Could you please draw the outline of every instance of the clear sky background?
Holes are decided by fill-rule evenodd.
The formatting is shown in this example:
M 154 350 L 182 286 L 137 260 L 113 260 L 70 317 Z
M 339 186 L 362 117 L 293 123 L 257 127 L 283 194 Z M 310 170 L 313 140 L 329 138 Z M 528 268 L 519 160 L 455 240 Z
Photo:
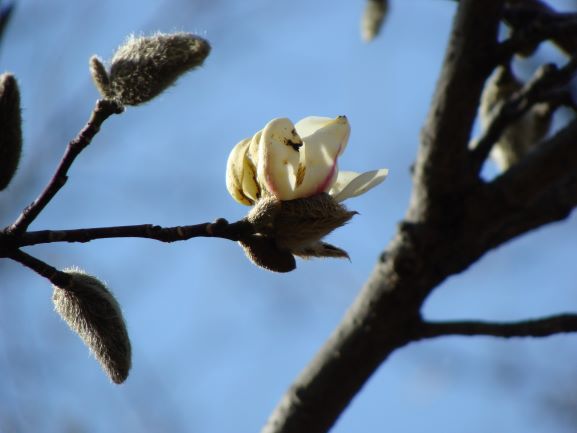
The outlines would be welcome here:
M 76 265 L 106 281 L 122 305 L 133 347 L 133 368 L 125 385 L 112 385 L 77 336 L 70 331 L 53 310 L 49 283 L 16 263 L 0 262 L 0 432 L 94 433 L 115 432 L 258 432 L 290 383 L 315 354 L 355 298 L 407 207 L 411 186 L 409 171 L 444 53 L 455 4 L 444 0 L 395 0 L 382 34 L 372 45 L 361 42 L 359 24 L 364 2 L 232 0 L 140 0 L 112 1 L 20 0 L 0 48 L 0 68 L 15 73 L 21 85 L 25 144 L 22 166 L 11 187 L 0 195 L 0 223 L 7 226 L 47 183 L 66 145 L 86 121 L 98 95 L 88 73 L 88 58 L 95 53 L 107 59 L 129 33 L 193 31 L 208 39 L 214 48 L 204 67 L 180 79 L 178 84 L 150 103 L 109 119 L 93 142 L 72 167 L 69 181 L 30 229 L 60 229 L 150 223 L 168 226 L 204 223 L 221 217 L 236 221 L 248 211 L 227 194 L 224 180 L 226 159 L 233 145 L 261 129 L 271 118 L 348 115 L 353 130 L 339 167 L 359 171 L 389 167 L 390 179 L 367 194 L 346 203 L 361 214 L 330 236 L 330 241 L 348 251 L 352 261 L 324 260 L 299 261 L 297 271 L 280 276 L 252 266 L 235 242 L 201 238 L 171 245 L 143 239 L 102 240 L 84 244 L 53 244 L 28 248 L 28 252 L 60 268 Z M 414 432 L 574 432 L 577 421 L 576 377 L 577 336 L 558 336 L 540 340 L 500 340 L 489 338 L 447 338 L 414 344 L 395 353 L 378 371 L 334 427 L 334 433 L 382 431 Z M 428 318 L 513 320 L 577 310 L 576 218 L 543 228 L 488 254 L 464 274 L 450 278 L 428 300 L 424 312 Z M 487 166 L 485 176 L 494 176 L 494 167 Z

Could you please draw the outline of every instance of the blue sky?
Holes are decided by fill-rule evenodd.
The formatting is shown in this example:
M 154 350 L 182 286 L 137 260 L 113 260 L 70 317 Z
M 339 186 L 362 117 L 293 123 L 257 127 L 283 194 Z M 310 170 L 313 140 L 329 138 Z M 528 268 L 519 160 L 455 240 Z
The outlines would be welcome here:
M 273 117 L 348 116 L 353 131 L 340 168 L 358 171 L 389 167 L 389 179 L 371 192 L 346 204 L 361 214 L 330 236 L 330 241 L 348 251 L 352 261 L 322 260 L 299 261 L 297 271 L 282 276 L 252 266 L 235 243 L 214 239 L 198 239 L 170 245 L 139 239 L 104 240 L 83 244 L 55 244 L 28 248 L 29 252 L 59 268 L 76 265 L 106 281 L 122 305 L 133 346 L 133 369 L 125 385 L 112 385 L 76 335 L 70 332 L 51 307 L 51 289 L 44 280 L 15 263 L 1 263 L 0 306 L 0 432 L 258 432 L 280 397 L 331 332 L 357 294 L 404 213 L 411 189 L 409 171 L 439 70 L 455 6 L 453 2 L 440 0 L 394 1 L 383 33 L 372 45 L 361 42 L 359 25 L 363 2 L 305 1 L 110 1 L 20 0 L 0 50 L 0 66 L 16 75 L 21 85 L 25 143 L 22 165 L 15 181 L 0 197 L 0 218 L 5 226 L 33 199 L 50 177 L 66 145 L 85 122 L 98 95 L 88 74 L 88 59 L 93 53 L 107 59 L 129 33 L 191 31 L 207 38 L 214 48 L 204 67 L 188 75 L 154 101 L 109 119 L 93 143 L 72 166 L 69 182 L 30 228 L 37 230 L 151 223 L 169 226 L 243 217 L 247 210 L 227 195 L 224 180 L 226 159 L 234 143 L 257 132 Z M 406 432 L 572 432 L 555 409 L 575 401 L 573 360 L 577 352 L 575 337 L 559 336 L 541 340 L 501 341 L 489 338 L 450 338 L 414 344 L 397 352 L 381 367 L 332 430 L 339 433 L 388 429 Z M 511 320 L 577 310 L 575 254 L 576 218 L 541 229 L 486 255 L 464 274 L 450 278 L 426 301 L 426 317 Z M 494 176 L 494 168 L 488 165 L 485 175 Z

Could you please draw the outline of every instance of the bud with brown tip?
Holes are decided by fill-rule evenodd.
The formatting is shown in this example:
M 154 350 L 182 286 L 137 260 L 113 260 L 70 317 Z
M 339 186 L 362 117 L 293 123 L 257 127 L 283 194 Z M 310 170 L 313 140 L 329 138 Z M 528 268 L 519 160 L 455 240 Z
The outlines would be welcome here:
M 93 79 L 97 88 L 104 98 L 116 100 L 125 105 L 138 105 L 150 100 L 158 95 L 175 82 L 179 76 L 193 68 L 200 66 L 210 52 L 210 45 L 204 38 L 188 33 L 181 33 L 167 34 L 158 33 L 149 37 L 142 37 L 130 36 L 124 44 L 117 49 L 111 61 L 110 69 L 108 72 L 99 57 L 93 56 L 90 61 L 90 68 Z
M 8 73 L 5 73 L 0 76 L 0 190 L 4 190 L 9 185 L 15 174 L 20 160 L 22 147 L 20 96 L 17 82 L 14 76 Z
M 119 384 L 126 380 L 131 366 L 131 346 L 126 327 L 119 304 L 105 285 L 98 279 L 77 268 L 64 269 L 72 278 L 70 287 L 62 288 L 53 285 L 53 302 L 56 310 L 69 327 L 77 333 L 88 347 L 112 381 Z

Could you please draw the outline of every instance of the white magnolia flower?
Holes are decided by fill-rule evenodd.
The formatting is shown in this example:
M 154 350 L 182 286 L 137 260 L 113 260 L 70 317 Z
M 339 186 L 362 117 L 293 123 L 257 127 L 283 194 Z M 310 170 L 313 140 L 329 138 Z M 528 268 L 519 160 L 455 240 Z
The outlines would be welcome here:
M 252 137 L 239 142 L 233 149 L 228 159 L 226 179 L 227 189 L 234 199 L 245 205 L 254 205 L 246 218 L 255 230 L 253 234 L 239 241 L 248 258 L 257 265 L 276 272 L 288 272 L 296 268 L 295 255 L 302 258 L 321 257 L 349 258 L 347 252 L 326 242 L 322 239 L 335 229 L 347 223 L 357 212 L 347 210 L 340 202 L 348 198 L 362 194 L 383 181 L 389 172 L 386 168 L 360 174 L 348 171 L 339 171 L 337 161 L 347 145 L 351 127 L 344 115 L 334 119 L 322 117 L 307 117 L 294 125 L 289 119 L 283 118 L 274 119 Z
M 228 191 L 236 201 L 246 205 L 252 205 L 261 197 L 271 195 L 282 201 L 304 198 L 327 192 L 338 202 L 362 194 L 383 181 L 388 173 L 388 169 L 380 169 L 359 174 L 354 172 L 338 170 L 337 161 L 346 148 L 350 132 L 350 127 L 346 116 L 339 116 L 335 119 L 311 116 L 301 120 L 294 125 L 289 119 L 283 118 L 274 119 L 252 137 L 241 141 L 233 149 L 228 159 L 226 182 Z

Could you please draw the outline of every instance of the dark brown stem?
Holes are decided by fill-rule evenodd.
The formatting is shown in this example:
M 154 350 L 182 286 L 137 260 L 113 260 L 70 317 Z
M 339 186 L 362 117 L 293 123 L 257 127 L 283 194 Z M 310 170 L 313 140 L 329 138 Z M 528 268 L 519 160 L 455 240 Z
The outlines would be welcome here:
M 70 276 L 64 272 L 60 271 L 48 264 L 20 250 L 12 250 L 5 256 L 27 267 L 48 280 L 53 284 L 61 288 L 65 288 L 69 287 L 71 280 Z
M 577 332 L 577 314 L 569 313 L 565 313 L 537 319 L 532 319 L 515 322 L 459 321 L 446 321 L 442 322 L 424 321 L 419 328 L 418 332 L 422 338 L 430 338 L 459 335 L 462 336 L 492 336 L 505 338 L 520 337 L 544 337 L 557 334 Z
M 29 226 L 63 186 L 67 182 L 69 169 L 76 158 L 85 147 L 89 145 L 91 141 L 98 132 L 103 122 L 113 114 L 119 114 L 124 110 L 117 102 L 109 100 L 98 100 L 96 105 L 87 123 L 79 133 L 68 145 L 57 169 L 50 181 L 36 200 L 26 207 L 14 223 L 7 228 L 6 232 L 10 234 L 20 234 L 25 232 Z
M 12 245 L 16 247 L 57 242 L 87 242 L 98 239 L 134 237 L 132 238 L 146 238 L 166 242 L 182 241 L 196 237 L 209 237 L 222 238 L 237 241 L 255 232 L 252 225 L 247 220 L 242 220 L 229 224 L 226 220 L 221 218 L 212 223 L 164 228 L 160 226 L 151 224 L 107 227 L 64 230 L 49 230 L 28 232 L 12 240 Z

